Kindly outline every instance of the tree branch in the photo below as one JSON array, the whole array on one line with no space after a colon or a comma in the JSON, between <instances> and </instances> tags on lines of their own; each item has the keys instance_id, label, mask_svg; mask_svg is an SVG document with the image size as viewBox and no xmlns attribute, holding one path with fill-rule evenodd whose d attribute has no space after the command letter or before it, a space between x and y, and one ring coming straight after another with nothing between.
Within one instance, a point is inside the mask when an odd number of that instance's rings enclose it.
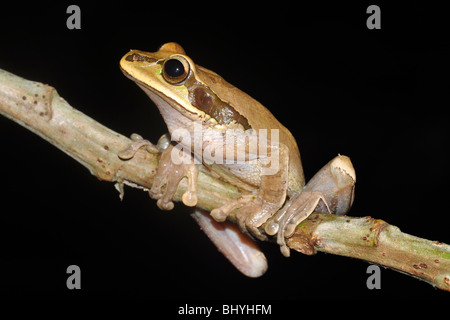
<instances>
[{"instance_id":1,"label":"tree branch","mask_svg":"<svg viewBox=\"0 0 450 320\"><path fill-rule=\"evenodd\" d=\"M59 96L54 88L40 83L29 81L0 69L0 113L30 130L60 149L83 165L100 180L115 182L122 194L124 184L145 189L151 188L158 163L159 157L140 149L131 160L123 161L116 154L127 148L132 140L109 129L73 108ZM358 218L315 213L298 226L294 234L287 242L290 248L306 254L313 254L317 251L346 256L365 260L394 269L425 281L441 289L450 291L450 246L439 242L422 239L401 232L398 228L383 221L368 217ZM198 207L208 211L223 205L246 192L222 181L213 178L204 172L200 172L198 187ZM186 182L182 181L173 200L179 201L186 188Z\"/></svg>"}]
</instances>

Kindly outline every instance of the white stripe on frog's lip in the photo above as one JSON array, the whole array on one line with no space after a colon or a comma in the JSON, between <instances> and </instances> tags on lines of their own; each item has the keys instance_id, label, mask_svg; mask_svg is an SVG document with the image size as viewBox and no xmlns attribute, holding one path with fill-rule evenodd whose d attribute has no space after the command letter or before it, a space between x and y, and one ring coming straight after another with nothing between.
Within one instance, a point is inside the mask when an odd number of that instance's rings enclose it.
<instances>
[{"instance_id":1,"label":"white stripe on frog's lip","mask_svg":"<svg viewBox=\"0 0 450 320\"><path fill-rule=\"evenodd\" d=\"M146 65L140 66L143 68L150 67L157 64L162 61L166 59L159 59L157 60L152 63L150 63Z\"/></svg>"}]
</instances>

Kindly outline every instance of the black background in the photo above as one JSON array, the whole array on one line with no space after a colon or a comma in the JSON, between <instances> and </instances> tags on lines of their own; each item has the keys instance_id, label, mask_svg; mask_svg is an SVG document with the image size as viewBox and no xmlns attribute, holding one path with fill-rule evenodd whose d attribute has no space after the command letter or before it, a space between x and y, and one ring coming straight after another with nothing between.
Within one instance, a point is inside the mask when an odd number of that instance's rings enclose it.
<instances>
[{"instance_id":1,"label":"black background","mask_svg":"<svg viewBox=\"0 0 450 320\"><path fill-rule=\"evenodd\" d=\"M450 49L443 8L429 4L411 3L396 7L380 2L382 30L367 30L366 23L368 2L349 5L319 3L315 6L284 2L260 2L257 6L236 2L202 5L157 1L138 2L78 3L81 9L81 30L67 30L66 25L68 3L55 4L19 4L2 7L0 26L0 68L28 79L50 84L74 107L121 134L138 133L155 142L167 129L155 106L135 84L123 76L118 66L120 58L130 49L156 51L162 43L178 41L195 62L214 71L264 104L295 136L299 145L307 179L338 153L350 156L357 172L356 199L350 215L380 218L413 235L449 243L448 174L448 83ZM4 297L51 298L147 298L180 299L181 303L193 299L259 299L448 298L449 294L411 277L386 269L381 270L381 290L368 290L366 286L368 264L363 261L325 254L306 256L294 253L288 260L280 254L278 246L268 243L260 244L269 261L269 271L260 279L248 279L235 270L207 239L189 215L189 210L180 204L171 212L161 212L146 194L136 189L126 188L122 203L113 184L99 181L75 161L40 138L4 117L0 117L1 166L0 263L0 291ZM66 287L66 268L73 264L81 266L81 290L70 291Z\"/></svg>"}]
</instances>

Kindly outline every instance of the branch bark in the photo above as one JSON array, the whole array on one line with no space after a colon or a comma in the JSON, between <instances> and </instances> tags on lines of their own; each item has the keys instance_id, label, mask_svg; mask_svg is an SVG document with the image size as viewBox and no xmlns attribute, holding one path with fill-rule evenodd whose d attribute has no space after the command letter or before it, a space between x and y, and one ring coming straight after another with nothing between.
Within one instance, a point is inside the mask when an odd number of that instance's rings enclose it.
<instances>
[{"instance_id":1,"label":"branch bark","mask_svg":"<svg viewBox=\"0 0 450 320\"><path fill-rule=\"evenodd\" d=\"M115 182L118 189L123 195L123 185L128 185L146 190L151 188L158 163L159 157L140 149L134 158L124 161L117 156L118 152L127 148L132 141L128 138L111 130L75 109L59 96L53 87L21 78L0 69L0 114L20 124L49 142L79 162L100 180ZM398 228L383 221L367 217L359 218L315 213L298 226L294 234L287 242L290 248L306 254L314 254L318 251L361 259L388 267L425 281L440 289L450 291L450 245L415 237L401 232ZM233 198L239 197L246 192L222 181L213 178L204 172L200 172L198 187L198 207L208 211L225 204ZM182 181L173 200L179 201L186 188L186 182Z\"/></svg>"}]
</instances>

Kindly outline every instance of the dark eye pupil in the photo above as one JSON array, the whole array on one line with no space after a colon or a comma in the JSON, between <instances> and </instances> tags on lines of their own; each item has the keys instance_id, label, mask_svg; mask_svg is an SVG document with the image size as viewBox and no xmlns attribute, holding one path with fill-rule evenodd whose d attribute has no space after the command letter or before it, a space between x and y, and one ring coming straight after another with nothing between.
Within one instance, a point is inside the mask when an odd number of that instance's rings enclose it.
<instances>
[{"instance_id":1,"label":"dark eye pupil","mask_svg":"<svg viewBox=\"0 0 450 320\"><path fill-rule=\"evenodd\" d=\"M164 70L167 76L174 78L181 77L185 72L184 66L182 62L176 59L171 59L167 61L166 61L164 65Z\"/></svg>"}]
</instances>

